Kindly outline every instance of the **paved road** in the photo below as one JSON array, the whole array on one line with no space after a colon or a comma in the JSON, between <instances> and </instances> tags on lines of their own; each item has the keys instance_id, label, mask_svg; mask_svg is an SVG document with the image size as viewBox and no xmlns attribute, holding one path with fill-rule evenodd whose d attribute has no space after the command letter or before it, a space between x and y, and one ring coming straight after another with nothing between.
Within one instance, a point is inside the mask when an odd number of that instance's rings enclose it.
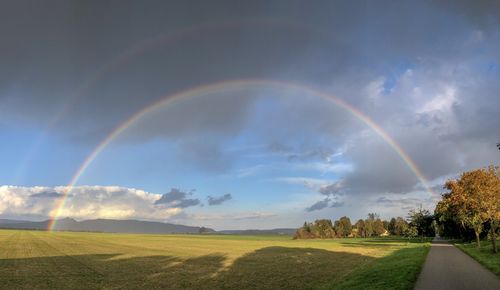
<instances>
[{"instance_id":1,"label":"paved road","mask_svg":"<svg viewBox=\"0 0 500 290\"><path fill-rule=\"evenodd\" d=\"M490 289L500 290L500 279L494 274L457 248L451 244L443 240L436 238L432 243L431 249L427 257L422 270L415 287L416 290L428 290L433 289L446 290L451 289L456 290L465 289L470 290L479 289L483 290Z\"/></svg>"}]
</instances>

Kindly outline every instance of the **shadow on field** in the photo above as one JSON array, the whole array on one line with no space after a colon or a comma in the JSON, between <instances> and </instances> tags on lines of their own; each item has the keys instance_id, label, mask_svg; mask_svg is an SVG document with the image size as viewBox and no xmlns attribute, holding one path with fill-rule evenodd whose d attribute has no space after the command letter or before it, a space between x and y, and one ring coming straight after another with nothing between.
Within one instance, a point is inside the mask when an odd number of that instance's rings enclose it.
<instances>
[{"instance_id":1,"label":"shadow on field","mask_svg":"<svg viewBox=\"0 0 500 290\"><path fill-rule=\"evenodd\" d=\"M216 272L222 268L225 257L221 255L209 255L188 259L182 259L171 256L148 256L121 258L119 254L85 255L46 257L19 259L0 259L0 289L72 289L127 288L131 289L152 288L184 288L203 287L198 282L210 279Z\"/></svg>"},{"instance_id":2,"label":"shadow on field","mask_svg":"<svg viewBox=\"0 0 500 290\"><path fill-rule=\"evenodd\" d=\"M343 289L352 287L359 288L383 289L390 285L398 289L411 288L425 256L426 247L405 247L395 251L389 255L378 259L354 253L336 252L312 248L265 247L242 256L228 264L227 257L217 253L186 259L173 256L158 255L154 256L127 256L120 253L93 255L56 256L18 259L0 259L0 289L171 289L275 289L334 288ZM358 247L371 241L353 242L347 244Z\"/></svg>"},{"instance_id":3,"label":"shadow on field","mask_svg":"<svg viewBox=\"0 0 500 290\"><path fill-rule=\"evenodd\" d=\"M0 259L0 289L97 289L101 288L126 289L177 289L182 288L211 289L288 288L316 288L332 284L350 273L353 269L374 259L363 255L309 248L265 247L236 259L229 267L224 267L226 256L218 254L207 255L189 259L167 256L122 257L118 254L62 256L19 259Z\"/></svg>"}]
</instances>

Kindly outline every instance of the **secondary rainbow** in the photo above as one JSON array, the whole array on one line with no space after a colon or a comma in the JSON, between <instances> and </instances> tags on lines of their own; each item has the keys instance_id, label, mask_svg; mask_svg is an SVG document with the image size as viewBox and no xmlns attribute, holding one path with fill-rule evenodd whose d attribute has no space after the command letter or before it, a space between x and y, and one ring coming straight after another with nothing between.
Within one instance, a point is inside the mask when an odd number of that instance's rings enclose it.
<instances>
[{"instance_id":1,"label":"secondary rainbow","mask_svg":"<svg viewBox=\"0 0 500 290\"><path fill-rule=\"evenodd\" d=\"M63 193L61 198L57 201L54 210L50 213L51 219L48 226L48 230L53 230L69 193L86 170L102 151L118 136L133 124L143 117L159 108L173 104L178 101L190 98L233 90L249 88L274 88L298 92L302 92L310 95L317 96L329 101L346 110L358 119L364 123L375 132L398 154L402 160L416 176L429 193L433 193L427 180L415 163L395 140L368 116L343 100L337 98L327 93L305 85L290 82L282 81L255 79L243 79L220 82L204 85L188 89L165 97L138 111L118 126L105 138L100 142L84 161L73 176Z\"/></svg>"}]
</instances>

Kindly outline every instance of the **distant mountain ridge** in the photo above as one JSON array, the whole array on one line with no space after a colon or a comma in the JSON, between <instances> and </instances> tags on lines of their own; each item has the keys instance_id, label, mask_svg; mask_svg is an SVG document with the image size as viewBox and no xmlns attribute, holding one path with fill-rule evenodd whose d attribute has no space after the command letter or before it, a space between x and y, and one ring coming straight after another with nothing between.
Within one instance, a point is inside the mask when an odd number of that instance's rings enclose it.
<instances>
[{"instance_id":1,"label":"distant mountain ridge","mask_svg":"<svg viewBox=\"0 0 500 290\"><path fill-rule=\"evenodd\" d=\"M122 220L100 219L77 221L71 218L63 218L65 219L60 219L55 223L54 230L65 231L77 231L100 232L129 233L173 234L174 233L199 233L202 227L187 226L168 223L134 220ZM6 220L0 219L0 228L9 229L23 229L46 230L49 224L49 220L37 222L24 221ZM212 229L208 228L203 228L204 233L216 232Z\"/></svg>"},{"instance_id":2,"label":"distant mountain ridge","mask_svg":"<svg viewBox=\"0 0 500 290\"><path fill-rule=\"evenodd\" d=\"M210 233L246 235L293 235L297 229L287 228L283 228L260 230L255 229L243 230L228 230L216 231L210 228L203 227L189 226L167 223L136 220L126 220L98 219L78 221L71 218L58 219L53 230L64 231L98 232L121 233L133 233L156 234L189 234L202 232L210 234ZM0 219L0 229L15 229L38 230L47 230L50 220L36 222L23 220Z\"/></svg>"},{"instance_id":3,"label":"distant mountain ridge","mask_svg":"<svg viewBox=\"0 0 500 290\"><path fill-rule=\"evenodd\" d=\"M12 224L23 223L30 222L25 220L20 220L4 219L0 219L0 224Z\"/></svg>"}]
</instances>

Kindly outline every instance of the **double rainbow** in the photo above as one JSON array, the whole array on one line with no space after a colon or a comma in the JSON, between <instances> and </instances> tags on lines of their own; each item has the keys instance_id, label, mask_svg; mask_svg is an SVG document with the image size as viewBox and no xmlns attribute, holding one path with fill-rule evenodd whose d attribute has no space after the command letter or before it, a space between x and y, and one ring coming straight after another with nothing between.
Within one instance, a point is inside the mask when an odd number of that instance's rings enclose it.
<instances>
[{"instance_id":1,"label":"double rainbow","mask_svg":"<svg viewBox=\"0 0 500 290\"><path fill-rule=\"evenodd\" d=\"M63 208L66 200L69 194L82 175L103 150L116 138L128 128L145 116L160 108L174 104L182 100L197 97L229 91L251 88L272 88L286 90L316 96L328 101L347 111L370 128L382 138L398 155L419 180L428 192L432 192L427 180L415 163L394 139L368 116L351 105L327 93L304 85L290 82L258 79L243 79L220 82L204 85L188 89L165 97L149 105L138 111L114 129L107 137L103 139L87 157L73 176L55 207L51 214L51 220L48 226L48 230L53 230Z\"/></svg>"}]
</instances>

